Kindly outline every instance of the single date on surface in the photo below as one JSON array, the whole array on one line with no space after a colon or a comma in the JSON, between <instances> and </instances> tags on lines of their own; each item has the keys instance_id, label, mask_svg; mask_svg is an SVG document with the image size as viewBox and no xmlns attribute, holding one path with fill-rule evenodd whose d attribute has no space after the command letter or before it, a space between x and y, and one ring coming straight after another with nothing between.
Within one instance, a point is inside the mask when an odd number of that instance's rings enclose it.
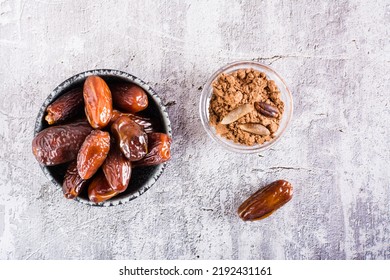
<instances>
[{"instance_id":1,"label":"single date on surface","mask_svg":"<svg viewBox=\"0 0 390 280\"><path fill-rule=\"evenodd\" d=\"M56 165L68 162L76 159L79 149L87 136L92 130L87 121L80 121L74 123L49 127L43 130L36 135L32 142L32 150L35 157L39 163L48 166Z\"/></svg>"},{"instance_id":2,"label":"single date on surface","mask_svg":"<svg viewBox=\"0 0 390 280\"><path fill-rule=\"evenodd\" d=\"M284 180L278 180L257 191L246 200L242 204L238 209L238 214L242 220L247 221L253 221L262 219L267 217L279 208L285 204L291 199L293 194L293 190L292 185L288 182Z\"/></svg>"}]
</instances>

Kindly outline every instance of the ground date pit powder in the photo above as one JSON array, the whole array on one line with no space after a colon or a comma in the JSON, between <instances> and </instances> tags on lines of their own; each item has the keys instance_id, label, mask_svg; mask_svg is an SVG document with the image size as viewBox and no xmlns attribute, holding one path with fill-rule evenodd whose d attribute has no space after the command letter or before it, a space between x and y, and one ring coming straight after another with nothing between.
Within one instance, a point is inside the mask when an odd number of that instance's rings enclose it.
<instances>
[{"instance_id":1,"label":"ground date pit powder","mask_svg":"<svg viewBox=\"0 0 390 280\"><path fill-rule=\"evenodd\" d=\"M249 146L260 144L273 139L278 128L284 111L284 104L280 98L280 92L273 80L267 79L265 73L252 69L241 69L231 73L221 73L212 84L213 92L210 102L209 111L209 121L219 135L235 142Z\"/></svg>"}]
</instances>

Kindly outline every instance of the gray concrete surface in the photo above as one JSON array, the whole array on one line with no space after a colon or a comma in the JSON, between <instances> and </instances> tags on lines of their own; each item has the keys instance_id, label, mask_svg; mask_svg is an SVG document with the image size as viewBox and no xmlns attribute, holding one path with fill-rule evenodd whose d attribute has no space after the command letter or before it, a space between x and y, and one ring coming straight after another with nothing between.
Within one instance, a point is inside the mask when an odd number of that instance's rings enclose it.
<instances>
[{"instance_id":1,"label":"gray concrete surface","mask_svg":"<svg viewBox=\"0 0 390 280\"><path fill-rule=\"evenodd\" d=\"M389 73L390 67L390 4L388 0L370 1L131 1L0 0L0 259L390 259L390 147ZM131 203L113 208L93 208L64 199L60 190L53 187L41 171L31 152L34 119L42 102L54 87L67 78L79 72L95 68L114 68L134 74L149 82L168 106L174 133L173 157L163 175L152 189ZM210 140L201 126L198 114L200 89L211 73L224 64L241 59L257 60L270 65L283 76L294 96L294 118L285 136L274 148L259 155L240 155L225 151ZM235 215L238 205L258 188L279 178L291 181L295 188L295 196L287 205L265 220L252 223L244 223Z\"/></svg>"}]
</instances>

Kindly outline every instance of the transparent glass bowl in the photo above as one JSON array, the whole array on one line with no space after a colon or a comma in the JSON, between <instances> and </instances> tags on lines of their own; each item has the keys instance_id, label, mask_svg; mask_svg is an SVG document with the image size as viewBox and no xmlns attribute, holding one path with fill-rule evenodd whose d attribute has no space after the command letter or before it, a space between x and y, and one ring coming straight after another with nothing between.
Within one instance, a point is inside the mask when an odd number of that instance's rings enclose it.
<instances>
[{"instance_id":1,"label":"transparent glass bowl","mask_svg":"<svg viewBox=\"0 0 390 280\"><path fill-rule=\"evenodd\" d=\"M293 112L293 101L292 96L285 83L281 77L272 69L270 67L260 63L252 61L238 61L227 65L219 69L209 78L204 87L201 94L199 110L200 110L200 116L202 124L207 133L216 143L230 151L241 153L257 153L268 149L279 140L286 130L291 120ZM236 143L217 134L215 128L209 124L209 105L211 97L213 93L212 83L222 72L226 73L230 73L240 69L247 69L251 68L266 74L267 79L274 80L281 93L281 98L285 106L284 111L278 131L275 133L275 137L270 141L268 141L260 145L247 146L242 144Z\"/></svg>"}]
</instances>

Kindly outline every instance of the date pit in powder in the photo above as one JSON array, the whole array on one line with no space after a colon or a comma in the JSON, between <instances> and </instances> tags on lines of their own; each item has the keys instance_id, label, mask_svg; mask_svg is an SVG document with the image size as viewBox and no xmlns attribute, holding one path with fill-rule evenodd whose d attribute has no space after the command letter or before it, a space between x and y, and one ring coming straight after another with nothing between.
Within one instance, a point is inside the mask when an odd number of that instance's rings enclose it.
<instances>
[{"instance_id":1,"label":"date pit in powder","mask_svg":"<svg viewBox=\"0 0 390 280\"><path fill-rule=\"evenodd\" d=\"M251 69L242 69L229 73L221 73L212 84L213 90L209 107L209 121L219 135L240 144L251 146L258 144L262 144L273 139L279 127L284 110L284 104L282 100L280 91L273 80L268 80L265 73L249 68Z\"/></svg>"}]
</instances>

